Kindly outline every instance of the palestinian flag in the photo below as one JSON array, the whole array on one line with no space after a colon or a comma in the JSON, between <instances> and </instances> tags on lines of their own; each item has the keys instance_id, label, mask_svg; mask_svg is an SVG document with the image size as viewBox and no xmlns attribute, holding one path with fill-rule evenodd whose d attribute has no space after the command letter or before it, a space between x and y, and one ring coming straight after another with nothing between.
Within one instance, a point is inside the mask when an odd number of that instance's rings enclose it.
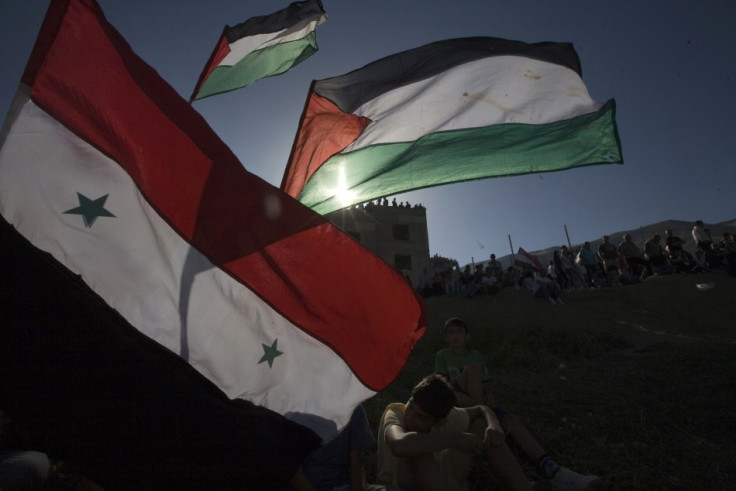
<instances>
[{"instance_id":1,"label":"palestinian flag","mask_svg":"<svg viewBox=\"0 0 736 491\"><path fill-rule=\"evenodd\" d=\"M248 401L276 414L286 428L294 421L306 424L326 438L348 422L354 407L394 380L423 331L424 311L419 299L399 273L325 219L247 171L197 112L130 49L93 0L53 0L0 137L0 214L28 243L83 281L94 295L126 322L120 329L134 329L161 349L153 355L174 354L229 401ZM282 453L287 463L297 464L309 447L289 454L289 440L253 441L252 453L237 454L248 467L287 480L286 470L269 467L262 459ZM86 339L101 370L144 371L138 378L157 382L160 374L138 361L143 353L131 353L131 366L121 366L121 357L105 355L110 342L97 344ZM146 385L106 385L98 379L93 387L103 386L106 407L123 409L145 393L145 399L160 397ZM15 317L0 328L27 348L22 359L41 364L47 358L25 341L34 312L14 309ZM207 415L191 421L178 417L183 408L174 399L163 402L172 434L186 434L190 440L209 430ZM60 323L80 325L65 332L95 336L95 319L76 309L59 311ZM40 378L25 390L63 398L101 395L82 386L64 394ZM75 431L100 434L110 430L98 421L90 408L80 405L83 423ZM56 369L71 370L77 351L72 341L57 348L65 351ZM112 439L94 455L114 461L125 446ZM231 452L224 438L216 447L196 448L197 454ZM177 465L173 458L150 471L159 477ZM15 393L33 407L34 394ZM119 439L134 438L133 428L116 435ZM30 280L3 275L10 285ZM64 300L70 289L62 288L54 293ZM74 446L74 431L64 434ZM43 281L30 290L43 290ZM101 327L98 334L113 338Z\"/></svg>"},{"instance_id":2,"label":"palestinian flag","mask_svg":"<svg viewBox=\"0 0 736 491\"><path fill-rule=\"evenodd\" d=\"M266 16L253 17L244 22L233 27L226 26L216 46L195 87L191 100L195 100L245 87L262 78L282 74L311 56L318 50L315 28L327 19L320 0L307 0L292 3L284 9Z\"/></svg>"},{"instance_id":3,"label":"palestinian flag","mask_svg":"<svg viewBox=\"0 0 736 491\"><path fill-rule=\"evenodd\" d=\"M386 57L345 75L313 82L280 188L322 214L354 204L397 193L454 182L511 175L562 170L579 166L623 162L615 120L615 102L611 99L603 105L591 99L582 80L579 60L573 46L566 43L526 43L493 38L464 38L438 42Z\"/></svg>"},{"instance_id":4,"label":"palestinian flag","mask_svg":"<svg viewBox=\"0 0 736 491\"><path fill-rule=\"evenodd\" d=\"M545 268L536 256L526 251L520 247L516 255L515 260L515 265L524 268L528 268L536 271L540 271L545 269Z\"/></svg>"}]
</instances>

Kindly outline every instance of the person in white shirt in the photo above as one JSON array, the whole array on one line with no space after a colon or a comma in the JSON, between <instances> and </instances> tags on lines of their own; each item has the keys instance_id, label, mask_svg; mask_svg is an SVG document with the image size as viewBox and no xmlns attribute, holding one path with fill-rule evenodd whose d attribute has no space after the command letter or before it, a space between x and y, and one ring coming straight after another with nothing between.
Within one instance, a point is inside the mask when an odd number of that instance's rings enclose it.
<instances>
[{"instance_id":1,"label":"person in white shirt","mask_svg":"<svg viewBox=\"0 0 736 491\"><path fill-rule=\"evenodd\" d=\"M703 251L706 255L711 251L711 245L712 241L705 228L702 220L697 220L695 223L691 233L694 240L698 248Z\"/></svg>"},{"instance_id":2,"label":"person in white shirt","mask_svg":"<svg viewBox=\"0 0 736 491\"><path fill-rule=\"evenodd\" d=\"M536 272L532 288L532 292L535 297L546 298L552 304L563 304L561 297L562 291L558 282L549 276L547 272L543 270Z\"/></svg>"}]
</instances>

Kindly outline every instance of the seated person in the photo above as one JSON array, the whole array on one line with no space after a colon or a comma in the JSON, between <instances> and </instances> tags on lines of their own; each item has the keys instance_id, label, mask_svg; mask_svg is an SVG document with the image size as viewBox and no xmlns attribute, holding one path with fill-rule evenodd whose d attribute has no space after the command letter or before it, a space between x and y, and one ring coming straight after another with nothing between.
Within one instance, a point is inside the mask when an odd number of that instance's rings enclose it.
<instances>
[{"instance_id":1,"label":"seated person","mask_svg":"<svg viewBox=\"0 0 736 491\"><path fill-rule=\"evenodd\" d=\"M690 258L686 256L683 250L678 250L674 252L667 252L668 257L670 265L674 268L675 272L680 273L687 273L691 272L694 266Z\"/></svg>"},{"instance_id":2,"label":"seated person","mask_svg":"<svg viewBox=\"0 0 736 491\"><path fill-rule=\"evenodd\" d=\"M487 267L488 267L493 275L499 278L503 275L503 269L501 263L496 258L495 254L491 254L489 262Z\"/></svg>"},{"instance_id":3,"label":"seated person","mask_svg":"<svg viewBox=\"0 0 736 491\"><path fill-rule=\"evenodd\" d=\"M0 490L43 490L50 468L49 459L45 453L23 449L21 434L14 422L0 410Z\"/></svg>"},{"instance_id":4,"label":"seated person","mask_svg":"<svg viewBox=\"0 0 736 491\"><path fill-rule=\"evenodd\" d=\"M308 456L297 473L291 480L291 487L297 491L315 491L361 490L374 491L387 490L385 486L367 484L364 467L360 458L360 450L374 445L375 441L363 406L359 405L355 409L347 426L334 438Z\"/></svg>"},{"instance_id":5,"label":"seated person","mask_svg":"<svg viewBox=\"0 0 736 491\"><path fill-rule=\"evenodd\" d=\"M459 292L463 295L469 298L473 296L479 292L479 287L476 282L475 275L471 272L470 265L466 265L459 279Z\"/></svg>"},{"instance_id":6,"label":"seated person","mask_svg":"<svg viewBox=\"0 0 736 491\"><path fill-rule=\"evenodd\" d=\"M635 284L641 282L641 272L637 275L630 264L626 263L619 271L619 276L618 280L621 285L628 285Z\"/></svg>"},{"instance_id":7,"label":"seated person","mask_svg":"<svg viewBox=\"0 0 736 491\"><path fill-rule=\"evenodd\" d=\"M427 297L431 296L432 287L431 282L432 284L432 277L426 267L422 271L419 284L418 291L422 297Z\"/></svg>"},{"instance_id":8,"label":"seated person","mask_svg":"<svg viewBox=\"0 0 736 491\"><path fill-rule=\"evenodd\" d=\"M460 272L457 266L453 266L446 274L445 289L445 293L449 295L454 295L458 293Z\"/></svg>"},{"instance_id":9,"label":"seated person","mask_svg":"<svg viewBox=\"0 0 736 491\"><path fill-rule=\"evenodd\" d=\"M504 288L508 287L512 287L516 289L520 289L521 275L521 270L513 266L509 266L503 275L502 284Z\"/></svg>"},{"instance_id":10,"label":"seated person","mask_svg":"<svg viewBox=\"0 0 736 491\"><path fill-rule=\"evenodd\" d=\"M562 290L556 280L551 278L547 272L542 270L535 273L533 281L532 292L535 297L547 298L551 304L559 304L563 303L561 298Z\"/></svg>"},{"instance_id":11,"label":"seated person","mask_svg":"<svg viewBox=\"0 0 736 491\"><path fill-rule=\"evenodd\" d=\"M529 291L533 293L534 285L534 272L527 270L521 276L520 284L522 288Z\"/></svg>"},{"instance_id":12,"label":"seated person","mask_svg":"<svg viewBox=\"0 0 736 491\"><path fill-rule=\"evenodd\" d=\"M597 286L602 287L608 287L621 286L621 273L618 267L614 265L609 265L611 266L606 267L603 275L599 275L597 279Z\"/></svg>"},{"instance_id":13,"label":"seated person","mask_svg":"<svg viewBox=\"0 0 736 491\"><path fill-rule=\"evenodd\" d=\"M377 465L378 469L378 480L383 483L397 485L402 489L438 490L443 489L456 490L467 489L467 479L476 457L482 454L491 467L510 489L530 489L529 484L504 441L504 435L496 418L490 409L484 406L475 406L468 408L455 408L455 395L444 377L434 374L423 378L413 389L410 399L405 403L391 403L385 409L379 424Z\"/></svg>"},{"instance_id":14,"label":"seated person","mask_svg":"<svg viewBox=\"0 0 736 491\"><path fill-rule=\"evenodd\" d=\"M665 229L665 248L667 252L672 253L676 253L679 251L683 251L685 255L692 259L692 255L683 249L684 241L678 236L674 235L671 229Z\"/></svg>"},{"instance_id":15,"label":"seated person","mask_svg":"<svg viewBox=\"0 0 736 491\"><path fill-rule=\"evenodd\" d=\"M673 269L667 260L666 256L663 253L661 245L661 236L658 234L654 234L650 239L646 241L644 245L645 255L651 269L650 274L669 274L673 272Z\"/></svg>"},{"instance_id":16,"label":"seated person","mask_svg":"<svg viewBox=\"0 0 736 491\"><path fill-rule=\"evenodd\" d=\"M725 269L726 265L726 256L719 246L719 245L715 243L710 243L711 250L705 253L706 259L710 268L716 270L721 270Z\"/></svg>"},{"instance_id":17,"label":"seated person","mask_svg":"<svg viewBox=\"0 0 736 491\"><path fill-rule=\"evenodd\" d=\"M487 267L484 274L480 278L478 283L479 287L479 291L487 295L493 295L497 293L500 289L500 283L498 279L489 267Z\"/></svg>"},{"instance_id":18,"label":"seated person","mask_svg":"<svg viewBox=\"0 0 736 491\"><path fill-rule=\"evenodd\" d=\"M506 411L497 402L490 389L490 375L481 354L467 345L469 336L467 323L458 318L449 318L445 324L445 336L448 346L437 353L435 357L435 372L448 378L454 391L458 406L467 407L481 404L490 407L497 418L505 435L514 441L521 451L535 464L540 475L551 482L554 489L585 489L590 485L600 483L598 476L584 476L558 465L545 451L517 416Z\"/></svg>"},{"instance_id":19,"label":"seated person","mask_svg":"<svg viewBox=\"0 0 736 491\"><path fill-rule=\"evenodd\" d=\"M691 270L692 273L703 273L711 271L709 267L705 258L705 254L702 250L698 249L695 254L694 262L694 266Z\"/></svg>"},{"instance_id":20,"label":"seated person","mask_svg":"<svg viewBox=\"0 0 736 491\"><path fill-rule=\"evenodd\" d=\"M728 270L732 272L736 271L736 238L731 234L725 231L722 235L722 239L719 244L719 246L723 252L725 256L725 260L726 264Z\"/></svg>"}]
</instances>

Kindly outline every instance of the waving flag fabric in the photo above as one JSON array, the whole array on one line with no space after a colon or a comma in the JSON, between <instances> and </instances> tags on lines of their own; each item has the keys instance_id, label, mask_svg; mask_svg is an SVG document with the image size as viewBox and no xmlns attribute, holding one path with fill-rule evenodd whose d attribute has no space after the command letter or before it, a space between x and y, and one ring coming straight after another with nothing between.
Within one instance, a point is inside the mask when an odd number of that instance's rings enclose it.
<instances>
[{"instance_id":1,"label":"waving flag fabric","mask_svg":"<svg viewBox=\"0 0 736 491\"><path fill-rule=\"evenodd\" d=\"M537 257L523 249L524 248L519 247L517 254L515 258L515 264L523 268L530 268L536 271L544 270L544 267Z\"/></svg>"},{"instance_id":2,"label":"waving flag fabric","mask_svg":"<svg viewBox=\"0 0 736 491\"><path fill-rule=\"evenodd\" d=\"M327 19L320 0L307 0L292 3L286 8L267 16L254 17L233 27L226 26L222 35L210 59L201 74L192 96L194 100L248 86L259 79L284 73L311 56L318 50L315 31L316 27Z\"/></svg>"},{"instance_id":3,"label":"waving flag fabric","mask_svg":"<svg viewBox=\"0 0 736 491\"><path fill-rule=\"evenodd\" d=\"M108 22L93 0L53 0L0 139L0 211L3 217L36 247L51 254L142 333L178 355L232 399L245 399L330 435L347 422L355 405L387 386L398 374L423 330L424 309L414 292L396 271L322 217L245 170L233 153L182 98L136 55Z\"/></svg>"},{"instance_id":4,"label":"waving flag fabric","mask_svg":"<svg viewBox=\"0 0 736 491\"><path fill-rule=\"evenodd\" d=\"M105 490L158 489L194 490L205 489L281 489L311 451L320 446L316 433L276 413L242 400L229 400L224 393L192 368L186 361L136 330L89 290L81 280L44 252L34 247L0 216L0 373L0 404L36 448L66 463L64 473L83 475ZM55 481L49 489L61 489L66 482Z\"/></svg>"},{"instance_id":5,"label":"waving flag fabric","mask_svg":"<svg viewBox=\"0 0 736 491\"><path fill-rule=\"evenodd\" d=\"M384 58L345 75L313 82L282 183L282 189L321 214L390 194L459 181L567 169L578 166L623 162L615 121L615 102L611 99L603 105L591 99L583 82L578 56L570 43L526 43L493 38L464 38L437 42Z\"/></svg>"}]
</instances>

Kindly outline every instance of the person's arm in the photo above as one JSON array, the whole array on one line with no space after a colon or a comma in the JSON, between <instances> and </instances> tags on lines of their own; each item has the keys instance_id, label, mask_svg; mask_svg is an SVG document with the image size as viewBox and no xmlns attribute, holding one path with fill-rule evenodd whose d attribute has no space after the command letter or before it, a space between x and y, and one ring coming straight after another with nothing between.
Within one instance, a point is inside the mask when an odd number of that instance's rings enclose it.
<instances>
[{"instance_id":1,"label":"person's arm","mask_svg":"<svg viewBox=\"0 0 736 491\"><path fill-rule=\"evenodd\" d=\"M457 400L456 404L460 407L466 407L474 405L480 401L474 399L464 392L457 390L454 391Z\"/></svg>"},{"instance_id":2,"label":"person's arm","mask_svg":"<svg viewBox=\"0 0 736 491\"><path fill-rule=\"evenodd\" d=\"M385 442L395 457L416 457L447 448L453 448L470 452L478 453L482 452L482 442L480 438L472 433L458 432L432 432L428 433L408 432L402 427L398 425L392 425L385 430Z\"/></svg>"},{"instance_id":3,"label":"person's arm","mask_svg":"<svg viewBox=\"0 0 736 491\"><path fill-rule=\"evenodd\" d=\"M499 405L490 388L491 384L491 376L484 358L477 350L473 350L473 354L472 354L474 362L478 364L481 368L481 381L483 392L483 399L479 402L492 410L494 408ZM472 404L468 404L464 407L474 406L479 404L478 402Z\"/></svg>"},{"instance_id":4,"label":"person's arm","mask_svg":"<svg viewBox=\"0 0 736 491\"><path fill-rule=\"evenodd\" d=\"M478 405L466 409L471 420L475 418L483 418L486 424L486 428L483 439L483 445L487 444L491 447L497 447L503 444L505 441L506 436L494 412L486 406L482 405Z\"/></svg>"},{"instance_id":5,"label":"person's arm","mask_svg":"<svg viewBox=\"0 0 736 491\"><path fill-rule=\"evenodd\" d=\"M443 351L438 351L435 355L434 373L437 373L449 378L449 374L445 360L441 353Z\"/></svg>"}]
</instances>

